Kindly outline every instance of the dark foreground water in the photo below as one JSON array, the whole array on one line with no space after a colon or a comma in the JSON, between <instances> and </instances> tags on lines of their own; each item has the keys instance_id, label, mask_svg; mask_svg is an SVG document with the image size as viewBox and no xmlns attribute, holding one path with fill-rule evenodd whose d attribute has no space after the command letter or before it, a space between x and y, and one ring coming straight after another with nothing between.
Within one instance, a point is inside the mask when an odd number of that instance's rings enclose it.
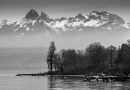
<instances>
[{"instance_id":1,"label":"dark foreground water","mask_svg":"<svg viewBox=\"0 0 130 90\"><path fill-rule=\"evenodd\" d=\"M63 79L59 78L51 79L47 77L19 77L13 76L9 75L11 76L0 76L0 90L130 90L130 82L113 82L105 83L101 82L95 83L97 82L92 83L88 82L83 82L82 79L76 78L65 78Z\"/></svg>"}]
</instances>

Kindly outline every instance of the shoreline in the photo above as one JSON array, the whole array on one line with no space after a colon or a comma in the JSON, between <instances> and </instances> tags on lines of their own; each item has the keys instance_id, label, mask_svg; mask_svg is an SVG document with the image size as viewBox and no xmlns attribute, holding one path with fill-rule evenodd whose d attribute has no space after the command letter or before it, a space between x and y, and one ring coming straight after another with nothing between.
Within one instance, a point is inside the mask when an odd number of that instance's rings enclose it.
<instances>
[{"instance_id":1,"label":"shoreline","mask_svg":"<svg viewBox=\"0 0 130 90\"><path fill-rule=\"evenodd\" d=\"M53 76L58 77L62 76L67 77L85 77L87 75L61 75L55 74L53 75L41 73L42 74L16 74L16 76Z\"/></svg>"},{"instance_id":2,"label":"shoreline","mask_svg":"<svg viewBox=\"0 0 130 90\"><path fill-rule=\"evenodd\" d=\"M122 74L118 75L104 75L100 76L100 74L96 75L94 75L94 74L90 76L84 75L55 75L57 74L53 75L55 74L51 75L43 73L39 73L41 74L18 74L15 76L37 76L35 77L42 76L47 76L52 79L53 78L58 78L56 77L60 78L58 77L63 78L78 78L83 80L84 81L92 82L90 81L94 79L98 81L97 82L101 80L104 82L108 82L111 81L109 82L114 81L128 82L130 81L130 76L119 76Z\"/></svg>"}]
</instances>

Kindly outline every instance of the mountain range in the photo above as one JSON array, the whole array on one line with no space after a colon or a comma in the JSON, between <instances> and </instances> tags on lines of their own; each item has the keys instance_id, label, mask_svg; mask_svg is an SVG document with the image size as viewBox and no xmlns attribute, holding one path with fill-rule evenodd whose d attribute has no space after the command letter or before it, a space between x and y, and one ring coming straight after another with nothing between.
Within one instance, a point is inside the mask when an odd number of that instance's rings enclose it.
<instances>
[{"instance_id":1,"label":"mountain range","mask_svg":"<svg viewBox=\"0 0 130 90\"><path fill-rule=\"evenodd\" d=\"M74 32L78 32L94 30L99 30L112 31L121 30L125 30L129 31L130 29L130 23L126 23L123 18L115 14L112 14L105 11L100 12L98 11L92 11L89 15L85 15L81 13L80 13L73 17L67 17L69 18L64 17L56 18L55 19L50 17L44 12L42 12L39 14L36 10L32 9L31 9L21 20L20 22L16 21L14 23L14 21L12 22L8 20L2 20L0 24L0 34L5 34L9 33L16 34L35 33L44 32L45 34L49 34L53 33L57 34L61 33Z\"/></svg>"}]
</instances>

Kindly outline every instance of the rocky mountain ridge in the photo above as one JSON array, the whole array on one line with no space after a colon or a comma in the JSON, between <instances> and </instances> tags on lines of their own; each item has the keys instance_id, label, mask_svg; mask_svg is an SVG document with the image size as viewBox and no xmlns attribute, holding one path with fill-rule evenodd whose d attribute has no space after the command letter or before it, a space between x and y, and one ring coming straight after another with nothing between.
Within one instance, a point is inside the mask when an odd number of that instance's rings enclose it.
<instances>
[{"instance_id":1,"label":"rocky mountain ridge","mask_svg":"<svg viewBox=\"0 0 130 90\"><path fill-rule=\"evenodd\" d=\"M97 11L92 11L89 15L85 15L81 13L80 13L74 17L68 17L70 18L63 17L54 19L49 17L45 12L41 12L41 14L38 14L37 10L31 9L25 16L21 21L22 22L11 22L7 20L3 20L0 25L0 33L32 33L37 32L52 33L56 33L73 32L78 32L86 30L90 30L87 28L96 28L100 30L101 29L112 31L113 30L130 30L130 23L125 23L125 21L119 16L118 15L109 13L105 11L101 12Z\"/></svg>"}]
</instances>

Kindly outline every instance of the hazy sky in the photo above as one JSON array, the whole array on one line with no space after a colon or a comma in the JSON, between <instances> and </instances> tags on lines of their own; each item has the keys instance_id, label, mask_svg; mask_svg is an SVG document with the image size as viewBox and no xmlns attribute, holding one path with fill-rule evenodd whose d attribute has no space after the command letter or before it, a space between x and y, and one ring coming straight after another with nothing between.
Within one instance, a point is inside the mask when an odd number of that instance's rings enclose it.
<instances>
[{"instance_id":1,"label":"hazy sky","mask_svg":"<svg viewBox=\"0 0 130 90\"><path fill-rule=\"evenodd\" d=\"M23 17L24 17L27 12L32 8L37 10L38 12L43 11L45 11L49 16L54 18L55 17L66 16L66 17L70 16L74 16L76 14L81 13L81 12L85 14L89 14L92 10L107 11L111 13L113 13L117 14L125 19L125 21L130 22L130 4L130 0L0 0L0 18L15 20L19 20Z\"/></svg>"}]
</instances>

